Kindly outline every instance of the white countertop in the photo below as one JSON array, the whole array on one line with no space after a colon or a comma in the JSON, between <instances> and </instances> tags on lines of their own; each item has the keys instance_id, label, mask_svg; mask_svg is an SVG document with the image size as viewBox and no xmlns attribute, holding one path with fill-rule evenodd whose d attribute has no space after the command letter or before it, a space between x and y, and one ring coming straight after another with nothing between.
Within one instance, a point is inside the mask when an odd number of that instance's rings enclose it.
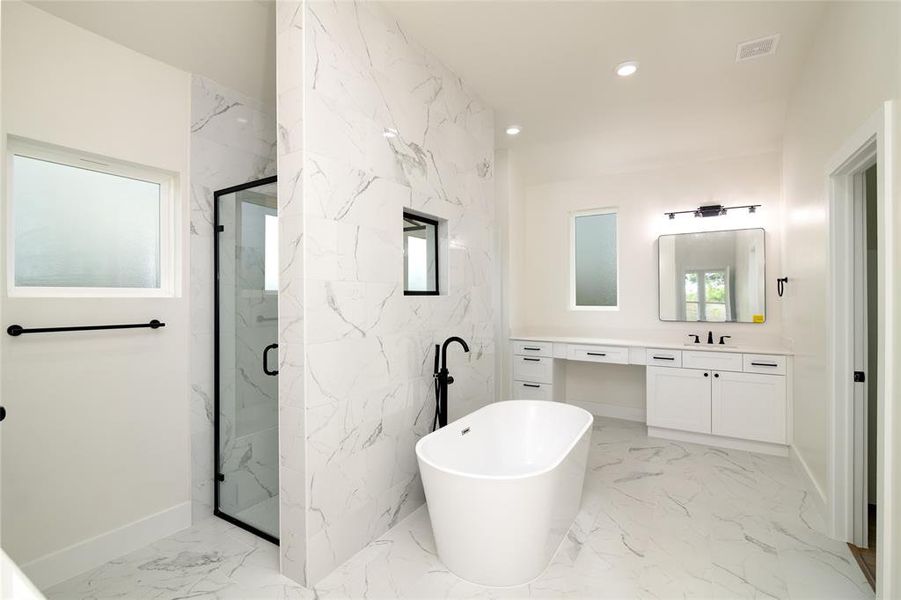
<instances>
[{"instance_id":1,"label":"white countertop","mask_svg":"<svg viewBox=\"0 0 901 600\"><path fill-rule=\"evenodd\" d=\"M604 338L582 337L538 336L514 336L510 336L510 340L574 344L600 345L657 348L662 349L719 352L749 353L756 354L793 355L793 351L772 346L749 346L708 344L704 343L694 344L683 344L650 340L633 340Z\"/></svg>"}]
</instances>

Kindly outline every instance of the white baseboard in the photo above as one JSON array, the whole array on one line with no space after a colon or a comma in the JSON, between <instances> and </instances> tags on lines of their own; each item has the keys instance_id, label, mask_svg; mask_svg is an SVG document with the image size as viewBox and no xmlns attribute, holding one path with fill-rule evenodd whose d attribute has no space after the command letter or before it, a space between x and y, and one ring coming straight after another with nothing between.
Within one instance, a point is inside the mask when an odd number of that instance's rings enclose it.
<instances>
[{"instance_id":1,"label":"white baseboard","mask_svg":"<svg viewBox=\"0 0 901 600\"><path fill-rule=\"evenodd\" d=\"M706 445L786 457L790 454L787 446L779 444L732 438L716 435L693 432L689 432L648 426L648 436L653 437Z\"/></svg>"},{"instance_id":2,"label":"white baseboard","mask_svg":"<svg viewBox=\"0 0 901 600\"><path fill-rule=\"evenodd\" d=\"M640 422L644 423L646 420L646 412L644 408L624 406L591 401L571 400L567 400L567 403L583 408L594 415L600 416Z\"/></svg>"},{"instance_id":3,"label":"white baseboard","mask_svg":"<svg viewBox=\"0 0 901 600\"><path fill-rule=\"evenodd\" d=\"M790 448L790 458L795 469L804 480L807 489L809 493L814 507L818 512L824 523L827 523L827 507L828 505L826 495L813 476L809 466L798 451L796 447L792 445Z\"/></svg>"},{"instance_id":4,"label":"white baseboard","mask_svg":"<svg viewBox=\"0 0 901 600\"><path fill-rule=\"evenodd\" d=\"M109 561L134 551L191 526L191 502L186 502L97 536L72 545L20 566L22 570L36 587L43 590L97 567Z\"/></svg>"}]
</instances>

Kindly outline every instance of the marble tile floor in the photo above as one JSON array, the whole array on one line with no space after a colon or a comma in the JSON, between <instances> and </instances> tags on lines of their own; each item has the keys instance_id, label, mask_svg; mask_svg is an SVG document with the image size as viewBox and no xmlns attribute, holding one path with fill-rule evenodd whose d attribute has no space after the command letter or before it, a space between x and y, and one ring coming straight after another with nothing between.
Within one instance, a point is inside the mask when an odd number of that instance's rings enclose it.
<instances>
[{"instance_id":1,"label":"marble tile floor","mask_svg":"<svg viewBox=\"0 0 901 600\"><path fill-rule=\"evenodd\" d=\"M309 591L278 575L276 548L220 520L213 519L46 591L49 599L151 598L156 599L206 598L314 598L318 599L379 598L575 598L579 599L684 598L873 598L873 593L845 544L827 539L806 491L787 459L649 438L642 424L598 418L593 432L591 454L581 510L574 525L546 571L530 584L513 588L484 588L461 580L448 572L437 557L425 507L421 508L337 569Z\"/></svg>"}]
</instances>

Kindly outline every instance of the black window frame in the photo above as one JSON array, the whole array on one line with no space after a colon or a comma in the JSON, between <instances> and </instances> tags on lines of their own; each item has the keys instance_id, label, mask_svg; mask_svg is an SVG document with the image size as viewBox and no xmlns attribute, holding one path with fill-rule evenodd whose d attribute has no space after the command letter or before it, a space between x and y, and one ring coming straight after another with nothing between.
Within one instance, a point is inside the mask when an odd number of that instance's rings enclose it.
<instances>
[{"instance_id":1,"label":"black window frame","mask_svg":"<svg viewBox=\"0 0 901 600\"><path fill-rule=\"evenodd\" d=\"M403 217L404 222L408 219L418 221L426 224L431 225L435 228L434 244L435 268L435 290L406 290L407 281L405 276L403 283L405 296L436 296L440 295L440 272L439 249L439 229L440 221L404 210ZM403 261L407 260L405 253Z\"/></svg>"}]
</instances>

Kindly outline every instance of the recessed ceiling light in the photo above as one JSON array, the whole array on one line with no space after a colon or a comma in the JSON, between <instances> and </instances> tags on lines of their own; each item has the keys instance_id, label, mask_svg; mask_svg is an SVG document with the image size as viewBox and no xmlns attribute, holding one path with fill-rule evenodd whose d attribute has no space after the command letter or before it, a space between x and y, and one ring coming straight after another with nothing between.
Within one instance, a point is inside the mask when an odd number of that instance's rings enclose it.
<instances>
[{"instance_id":1,"label":"recessed ceiling light","mask_svg":"<svg viewBox=\"0 0 901 600\"><path fill-rule=\"evenodd\" d=\"M510 126L506 128L506 134L512 136L518 135L521 131L521 127L513 125L515 126Z\"/></svg>"},{"instance_id":2,"label":"recessed ceiling light","mask_svg":"<svg viewBox=\"0 0 901 600\"><path fill-rule=\"evenodd\" d=\"M627 61L620 64L616 66L615 71L618 76L623 77L627 77L632 75L636 73L638 69L639 63L636 61Z\"/></svg>"}]
</instances>

